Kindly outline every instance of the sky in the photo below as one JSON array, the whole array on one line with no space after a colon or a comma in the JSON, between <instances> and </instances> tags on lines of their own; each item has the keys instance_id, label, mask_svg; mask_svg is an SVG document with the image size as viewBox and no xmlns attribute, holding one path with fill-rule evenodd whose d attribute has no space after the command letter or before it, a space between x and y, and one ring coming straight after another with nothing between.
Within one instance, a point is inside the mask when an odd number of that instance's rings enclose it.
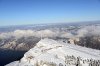
<instances>
[{"instance_id":1,"label":"sky","mask_svg":"<svg viewBox=\"0 0 100 66\"><path fill-rule=\"evenodd\" d=\"M63 22L64 23L73 22L90 21L100 20L100 0L0 0L0 26L13 25L18 25L35 24L52 23L59 23Z\"/></svg>"}]
</instances>

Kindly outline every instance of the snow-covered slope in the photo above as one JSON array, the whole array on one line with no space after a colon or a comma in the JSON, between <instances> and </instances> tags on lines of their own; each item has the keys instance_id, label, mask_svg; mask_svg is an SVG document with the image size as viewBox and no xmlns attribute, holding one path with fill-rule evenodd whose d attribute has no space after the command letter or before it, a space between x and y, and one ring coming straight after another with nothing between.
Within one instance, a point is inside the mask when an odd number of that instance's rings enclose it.
<instances>
[{"instance_id":1,"label":"snow-covered slope","mask_svg":"<svg viewBox=\"0 0 100 66\"><path fill-rule=\"evenodd\" d=\"M96 50L92 49L79 46L71 44L60 42L50 39L43 39L39 41L35 47L31 49L27 52L25 53L23 58L21 60L12 62L11 63L6 65L7 66L66 66L64 65L69 66L78 66L76 65L89 66L91 64L96 64L100 65L100 50Z\"/></svg>"}]
</instances>

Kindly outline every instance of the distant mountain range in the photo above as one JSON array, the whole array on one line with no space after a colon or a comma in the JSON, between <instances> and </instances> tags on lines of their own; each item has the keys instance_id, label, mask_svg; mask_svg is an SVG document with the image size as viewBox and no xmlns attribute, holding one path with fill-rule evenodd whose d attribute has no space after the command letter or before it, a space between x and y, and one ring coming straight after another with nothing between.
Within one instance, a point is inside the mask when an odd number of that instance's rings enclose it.
<instances>
[{"instance_id":1,"label":"distant mountain range","mask_svg":"<svg viewBox=\"0 0 100 66\"><path fill-rule=\"evenodd\" d=\"M100 24L100 21L84 21L82 22L73 22L69 23L71 22L67 23L63 23L65 22L60 23L56 23L42 24L37 24L31 25L33 24L29 25L17 25L5 26L1 26L0 29L0 33L3 32L8 32L13 31L17 29L26 30L26 29L30 29L34 30L35 29L39 30L42 29L50 28L59 27L57 28L72 26L70 25L74 26L87 25Z\"/></svg>"}]
</instances>

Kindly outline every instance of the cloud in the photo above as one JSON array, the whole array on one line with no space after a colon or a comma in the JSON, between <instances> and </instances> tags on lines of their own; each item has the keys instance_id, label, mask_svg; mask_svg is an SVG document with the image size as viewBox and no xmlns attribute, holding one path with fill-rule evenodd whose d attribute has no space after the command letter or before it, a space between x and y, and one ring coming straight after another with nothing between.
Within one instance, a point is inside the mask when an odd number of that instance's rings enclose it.
<instances>
[{"instance_id":1,"label":"cloud","mask_svg":"<svg viewBox=\"0 0 100 66\"><path fill-rule=\"evenodd\" d=\"M36 31L36 37L41 37L39 36L46 37L55 37L56 35L56 33L50 30L47 29L45 30Z\"/></svg>"},{"instance_id":2,"label":"cloud","mask_svg":"<svg viewBox=\"0 0 100 66\"><path fill-rule=\"evenodd\" d=\"M13 36L17 38L23 37L34 36L35 35L35 31L29 30L16 30L13 32Z\"/></svg>"},{"instance_id":3,"label":"cloud","mask_svg":"<svg viewBox=\"0 0 100 66\"><path fill-rule=\"evenodd\" d=\"M94 35L95 36L100 36L100 26L86 26L82 28L77 31L77 36L79 37L90 36Z\"/></svg>"},{"instance_id":4,"label":"cloud","mask_svg":"<svg viewBox=\"0 0 100 66\"><path fill-rule=\"evenodd\" d=\"M12 32L2 33L0 34L0 38L3 38L1 39L6 38L12 37L12 36L16 38L27 37L32 36L40 38L41 36L46 38L50 37L53 38L57 37L68 38L74 36L72 34L65 31L61 31L57 29L58 30L54 29L50 30L52 29L47 29L43 30L16 30Z\"/></svg>"},{"instance_id":5,"label":"cloud","mask_svg":"<svg viewBox=\"0 0 100 66\"><path fill-rule=\"evenodd\" d=\"M60 37L65 38L72 38L74 35L70 33L66 32L63 33L62 32Z\"/></svg>"}]
</instances>

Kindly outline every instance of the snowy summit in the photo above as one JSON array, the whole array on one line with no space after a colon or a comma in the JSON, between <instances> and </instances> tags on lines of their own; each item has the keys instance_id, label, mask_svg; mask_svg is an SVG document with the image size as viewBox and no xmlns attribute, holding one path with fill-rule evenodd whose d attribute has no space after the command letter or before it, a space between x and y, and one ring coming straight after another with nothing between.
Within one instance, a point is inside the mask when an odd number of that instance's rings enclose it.
<instances>
[{"instance_id":1,"label":"snowy summit","mask_svg":"<svg viewBox=\"0 0 100 66\"><path fill-rule=\"evenodd\" d=\"M43 39L39 41L34 48L30 49L29 51L25 53L23 58L18 61L15 61L10 63L4 66L90 66L94 64L98 64L96 65L100 66L100 50L97 50L83 47L72 44L65 43L57 41L50 39Z\"/></svg>"}]
</instances>

